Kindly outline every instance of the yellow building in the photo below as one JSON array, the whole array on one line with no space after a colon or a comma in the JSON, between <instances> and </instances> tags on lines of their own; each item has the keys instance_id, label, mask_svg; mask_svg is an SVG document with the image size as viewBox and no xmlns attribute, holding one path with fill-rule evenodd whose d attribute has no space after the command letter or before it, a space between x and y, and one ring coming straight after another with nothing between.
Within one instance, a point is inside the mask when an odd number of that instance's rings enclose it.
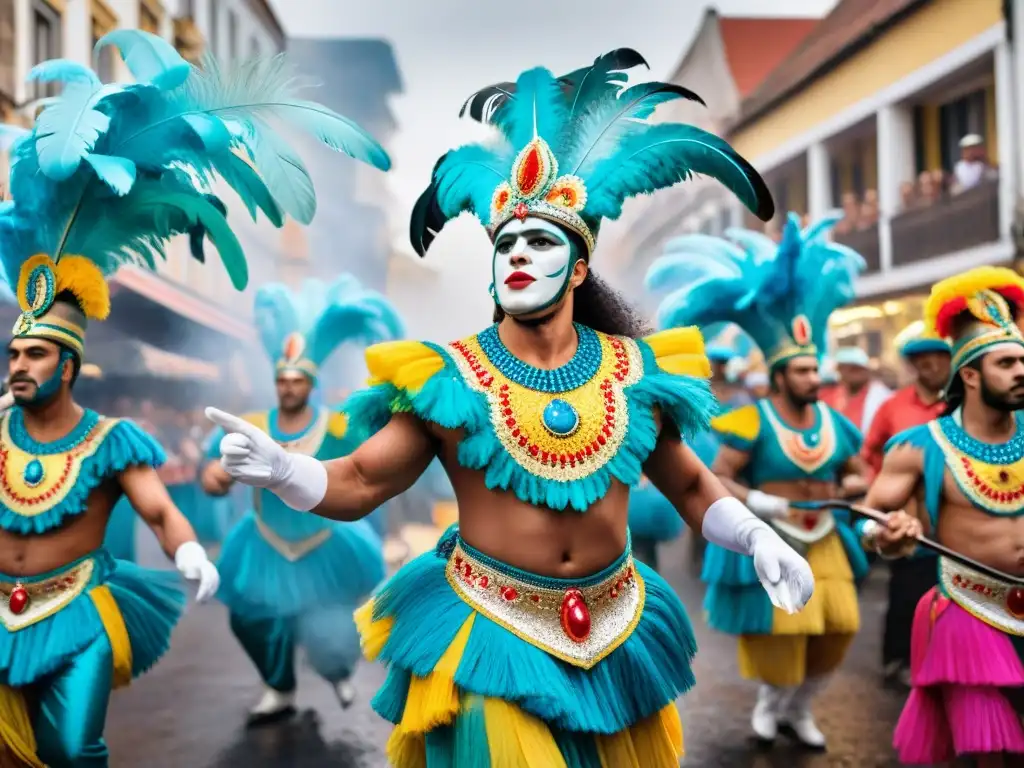
<instances>
[{"instance_id":1,"label":"yellow building","mask_svg":"<svg viewBox=\"0 0 1024 768\"><path fill-rule=\"evenodd\" d=\"M1011 233L1020 172L1016 150L1014 65L1003 8L1022 4L997 0L887 0L843 0L743 104L730 133L733 145L763 173L776 198L780 218L790 209L815 219L838 207L846 213L834 237L863 254L868 267L858 286L858 305L836 314L834 329L838 341L862 346L878 364L896 364L891 337L906 324L920 317L922 297L936 280L977 265L1011 263L1015 252ZM986 169L973 177L957 165L965 137L988 160Z\"/></svg>"}]
</instances>

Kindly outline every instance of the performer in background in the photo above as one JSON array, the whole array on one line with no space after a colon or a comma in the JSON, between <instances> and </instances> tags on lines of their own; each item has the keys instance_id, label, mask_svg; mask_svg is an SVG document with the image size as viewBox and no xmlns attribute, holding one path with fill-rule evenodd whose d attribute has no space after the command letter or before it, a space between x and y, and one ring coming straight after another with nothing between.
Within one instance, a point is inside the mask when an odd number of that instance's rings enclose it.
<instances>
[{"instance_id":1,"label":"performer in background","mask_svg":"<svg viewBox=\"0 0 1024 768\"><path fill-rule=\"evenodd\" d=\"M672 541L681 535L684 529L683 520L672 504L647 478L643 477L638 485L631 490L629 501L628 524L632 542L634 555L641 561L655 570L659 571L657 546Z\"/></svg>"},{"instance_id":2,"label":"performer in background","mask_svg":"<svg viewBox=\"0 0 1024 768\"><path fill-rule=\"evenodd\" d=\"M894 743L903 764L931 765L969 756L981 767L1016 765L1024 751L1024 726L1021 719L1024 672L1020 655L1024 633L1024 593L1013 579L1024 577L1020 554L1021 516L1024 511L1024 433L1020 411L1024 406L1024 336L1017 325L1024 305L1024 279L1008 268L982 267L936 283L925 306L925 321L930 334L952 340L952 377L945 392L948 414L894 436L865 503L880 510L906 510L891 514L888 526L869 524L863 533L884 556L907 555L921 530L955 551L1007 575L1006 579L994 578L945 557L938 558L938 584L921 599L914 617L911 648L912 690L896 728Z\"/></svg>"},{"instance_id":3,"label":"performer in background","mask_svg":"<svg viewBox=\"0 0 1024 768\"><path fill-rule=\"evenodd\" d=\"M295 652L301 646L314 670L332 686L342 707L350 706L356 693L349 679L360 656L359 639L351 614L385 576L381 541L368 520L344 524L294 511L270 491L256 489L251 510L228 534L218 564L224 580L218 597L229 609L231 630L253 662L266 689L249 714L252 726L294 715L296 689ZM324 362L343 344L399 338L403 335L400 317L384 297L363 288L353 277L345 275L330 285L308 279L297 295L281 284L264 285L256 292L254 316L266 352L274 364L278 407L242 417L291 451L326 461L348 455L357 444L349 433L346 416L338 410L309 404ZM212 495L225 496L234 482L218 461L209 461L203 472L203 488ZM209 459L221 458L222 429L211 435Z\"/></svg>"},{"instance_id":4,"label":"performer in background","mask_svg":"<svg viewBox=\"0 0 1024 768\"><path fill-rule=\"evenodd\" d=\"M600 220L619 216L623 200L703 172L723 180L763 219L772 216L770 197L757 173L722 140L688 125L646 123L656 104L693 94L669 83L623 86L623 71L645 62L636 52L622 48L563 78L537 68L470 98L467 111L494 124L501 137L451 151L437 164L430 186L414 209L411 229L415 248L422 253L446 221L468 210L478 215L494 242L491 289L497 322L480 333L447 345L403 341L369 348L366 358L376 385L348 401L351 423L374 435L349 457L325 463L287 451L249 423L212 409L209 416L230 431L222 443L224 469L242 482L266 487L292 507L336 519L355 520L410 486L437 455L452 480L459 506L459 524L446 531L435 550L412 561L392 577L358 616L365 651L388 664L388 677L373 706L396 726L387 750L395 766L463 766L475 763L540 768L589 765L610 768L677 768L683 738L674 700L692 685L693 631L671 586L631 556L627 524L629 489L645 473L695 529L722 545L753 556L771 600L790 611L801 609L813 590L808 566L775 533L734 499L686 447L686 437L706 427L713 403L706 379L710 371L699 332L685 328L648 336L618 296L589 271Z\"/></svg>"},{"instance_id":5,"label":"performer in background","mask_svg":"<svg viewBox=\"0 0 1024 768\"><path fill-rule=\"evenodd\" d=\"M873 421L880 407L891 397L892 393L883 383L875 378L871 369L869 357L865 351L856 347L842 347L835 351L834 360L838 372L839 382L834 394L835 399L831 405L848 419L865 435L869 433Z\"/></svg>"},{"instance_id":6,"label":"performer in background","mask_svg":"<svg viewBox=\"0 0 1024 768\"><path fill-rule=\"evenodd\" d=\"M41 110L33 129L14 141L9 189L13 200L0 206L0 261L23 309L8 350L12 394L19 405L0 420L0 712L0 762L55 768L108 765L103 729L110 691L149 669L166 650L184 598L171 575L146 571L112 558L101 548L111 509L123 493L151 528L183 577L198 581L200 600L216 592L219 575L155 473L164 456L158 445L129 421L105 418L74 403L73 388L81 368L87 320L105 319L110 307L106 278L126 263L155 268L172 236L189 234L192 256L203 262L205 239L211 240L235 287L244 289L247 278L243 252L225 217L226 206L208 190L216 178L233 188L255 215L258 206L278 226L285 211L305 221L313 214L309 180L292 150L264 121L276 113L330 144L386 167L387 157L375 142L347 121L315 103L296 99L280 58L200 73L160 37L122 28L102 38L96 48L117 47L137 82L126 86L101 83L91 69L65 60L47 61L33 69L30 79L63 82L62 93ZM285 157L291 168L270 189L241 153L270 179Z\"/></svg>"},{"instance_id":7,"label":"performer in background","mask_svg":"<svg viewBox=\"0 0 1024 768\"><path fill-rule=\"evenodd\" d=\"M723 442L713 468L724 484L806 556L815 577L815 594L802 612L791 616L773 607L758 585L756 562L729 549L708 545L702 577L708 585L705 607L711 627L739 637L739 666L742 676L762 682L750 722L760 740L774 741L781 726L787 726L804 746L825 748L825 740L811 713L811 701L842 661L860 624L855 581L867 573L866 557L849 522L828 511L798 511L798 503L863 492L865 486L859 453L861 438L856 427L836 411L818 402L818 352L825 347L829 314L854 298L853 282L864 263L854 251L826 239L837 218L827 218L801 231L799 217L790 213L780 244L754 231L731 230L726 233L732 241L699 236L676 239L672 252L655 261L648 276L648 286L672 288L682 271L690 270L688 282L666 298L658 309L662 327L733 321L751 336L764 353L773 390L767 398L719 416L712 424ZM694 278L691 272L703 265L704 275Z\"/></svg>"},{"instance_id":8,"label":"performer in background","mask_svg":"<svg viewBox=\"0 0 1024 768\"><path fill-rule=\"evenodd\" d=\"M898 391L879 408L865 441L862 453L872 477L881 469L884 447L895 435L912 427L926 423L942 415L946 407L942 397L950 376L950 346L944 339L929 337L922 321L917 321L896 336L895 342L901 356L915 372L914 382ZM887 610L885 619L882 650L884 674L887 680L897 680L910 686L911 628L913 615L920 598L935 585L937 576L935 560L932 551L921 548L913 557L896 559L889 563L891 573L889 581Z\"/></svg>"}]
</instances>

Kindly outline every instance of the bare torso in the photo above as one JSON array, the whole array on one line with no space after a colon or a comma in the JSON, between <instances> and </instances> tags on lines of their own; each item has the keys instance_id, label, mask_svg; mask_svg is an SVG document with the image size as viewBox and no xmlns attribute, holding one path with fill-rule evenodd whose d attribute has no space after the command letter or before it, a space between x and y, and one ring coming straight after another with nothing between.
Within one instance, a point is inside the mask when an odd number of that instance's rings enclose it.
<instances>
[{"instance_id":1,"label":"bare torso","mask_svg":"<svg viewBox=\"0 0 1024 768\"><path fill-rule=\"evenodd\" d=\"M975 560L1007 573L1019 576L1024 575L1024 516L1015 517L999 516L983 512L968 501L947 470L944 477L937 532L939 541L949 547Z\"/></svg>"},{"instance_id":2,"label":"bare torso","mask_svg":"<svg viewBox=\"0 0 1024 768\"><path fill-rule=\"evenodd\" d=\"M100 548L103 544L111 511L121 492L116 481L110 480L94 490L89 498L87 510L82 514L68 517L62 526L46 533L26 536L14 534L0 529L0 573L12 576L33 576L57 569L82 557Z\"/></svg>"},{"instance_id":3,"label":"bare torso","mask_svg":"<svg viewBox=\"0 0 1024 768\"><path fill-rule=\"evenodd\" d=\"M512 493L486 489L483 472L462 468L457 461L457 446L462 434L428 424L428 429L439 444L438 454L450 477L458 502L460 534L469 545L502 562L535 574L556 578L577 578L595 573L612 563L622 554L626 544L629 489L616 481L604 497L582 514L571 509L559 512L525 503Z\"/></svg>"}]
</instances>

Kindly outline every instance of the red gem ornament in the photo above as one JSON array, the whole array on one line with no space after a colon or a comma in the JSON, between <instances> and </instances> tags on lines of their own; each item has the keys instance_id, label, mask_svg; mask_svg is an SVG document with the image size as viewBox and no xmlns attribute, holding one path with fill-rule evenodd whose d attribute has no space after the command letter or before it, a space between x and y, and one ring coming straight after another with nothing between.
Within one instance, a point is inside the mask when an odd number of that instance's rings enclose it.
<instances>
[{"instance_id":1,"label":"red gem ornament","mask_svg":"<svg viewBox=\"0 0 1024 768\"><path fill-rule=\"evenodd\" d=\"M1006 602L1007 609L1015 618L1024 618L1024 589L1018 587L1010 590L1007 595Z\"/></svg>"},{"instance_id":2,"label":"red gem ornament","mask_svg":"<svg viewBox=\"0 0 1024 768\"><path fill-rule=\"evenodd\" d=\"M792 320L792 330L794 341L801 346L809 345L811 341L811 327L808 319L804 315L800 315Z\"/></svg>"},{"instance_id":3,"label":"red gem ornament","mask_svg":"<svg viewBox=\"0 0 1024 768\"><path fill-rule=\"evenodd\" d=\"M526 219L529 214L529 210L525 203L521 202L516 205L513 212L515 217L521 221Z\"/></svg>"},{"instance_id":4,"label":"red gem ornament","mask_svg":"<svg viewBox=\"0 0 1024 768\"><path fill-rule=\"evenodd\" d=\"M813 530L817 526L818 520L818 516L815 514L808 514L803 517L803 527L808 531Z\"/></svg>"},{"instance_id":5,"label":"red gem ornament","mask_svg":"<svg viewBox=\"0 0 1024 768\"><path fill-rule=\"evenodd\" d=\"M29 600L29 596L26 590L22 585L18 584L14 588L11 593L9 599L9 608L12 614L18 615L24 612L28 605Z\"/></svg>"},{"instance_id":6,"label":"red gem ornament","mask_svg":"<svg viewBox=\"0 0 1024 768\"><path fill-rule=\"evenodd\" d=\"M591 628L591 616L582 593L576 589L566 591L561 608L561 622L564 633L573 641L579 643L584 641L589 636Z\"/></svg>"},{"instance_id":7,"label":"red gem ornament","mask_svg":"<svg viewBox=\"0 0 1024 768\"><path fill-rule=\"evenodd\" d=\"M542 166L543 160L540 154L539 148L535 142L524 158L518 170L517 177L517 181L521 194L528 197L535 189L539 181L543 170Z\"/></svg>"}]
</instances>

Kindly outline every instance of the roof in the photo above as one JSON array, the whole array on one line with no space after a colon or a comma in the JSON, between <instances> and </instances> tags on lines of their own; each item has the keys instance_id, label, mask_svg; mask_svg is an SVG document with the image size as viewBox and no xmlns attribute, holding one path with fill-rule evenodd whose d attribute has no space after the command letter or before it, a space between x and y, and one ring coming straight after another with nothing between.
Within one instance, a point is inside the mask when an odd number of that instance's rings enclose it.
<instances>
[{"instance_id":1,"label":"roof","mask_svg":"<svg viewBox=\"0 0 1024 768\"><path fill-rule=\"evenodd\" d=\"M773 18L719 17L719 28L727 62L734 81L741 98L749 96L765 79L808 35L821 22L813 18Z\"/></svg>"},{"instance_id":2,"label":"roof","mask_svg":"<svg viewBox=\"0 0 1024 768\"><path fill-rule=\"evenodd\" d=\"M914 11L929 0L841 0L830 14L820 21L796 48L791 55L782 62L744 102L737 128L768 112L787 97L868 45L879 35Z\"/></svg>"}]
</instances>

